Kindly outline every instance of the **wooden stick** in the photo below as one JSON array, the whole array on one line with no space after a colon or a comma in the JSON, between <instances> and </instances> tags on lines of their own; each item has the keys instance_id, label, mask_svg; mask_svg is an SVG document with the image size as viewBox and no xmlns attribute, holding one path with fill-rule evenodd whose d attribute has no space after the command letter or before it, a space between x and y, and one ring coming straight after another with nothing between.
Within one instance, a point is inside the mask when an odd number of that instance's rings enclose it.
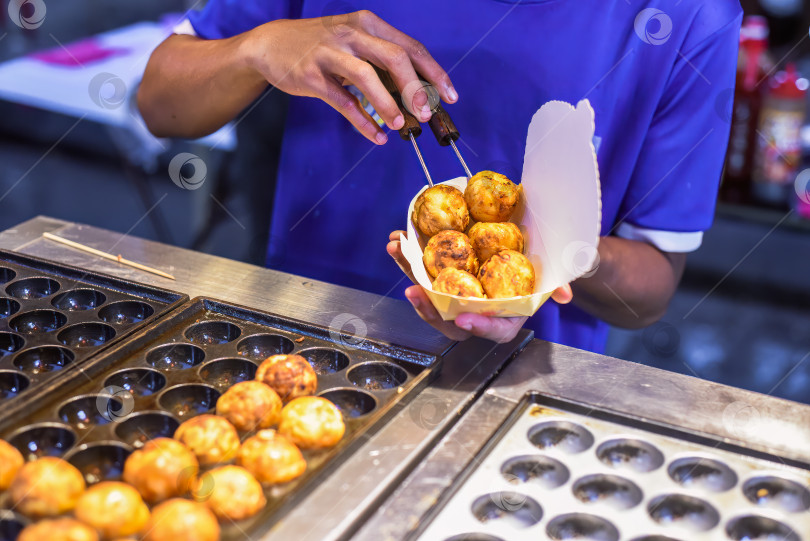
<instances>
[{"instance_id":1,"label":"wooden stick","mask_svg":"<svg viewBox=\"0 0 810 541\"><path fill-rule=\"evenodd\" d=\"M42 236L45 238L100 257L147 272L152 273L175 281L175 277L167 273L124 258L120 254L115 256L88 246L54 235L48 232L44 232Z\"/></svg>"}]
</instances>

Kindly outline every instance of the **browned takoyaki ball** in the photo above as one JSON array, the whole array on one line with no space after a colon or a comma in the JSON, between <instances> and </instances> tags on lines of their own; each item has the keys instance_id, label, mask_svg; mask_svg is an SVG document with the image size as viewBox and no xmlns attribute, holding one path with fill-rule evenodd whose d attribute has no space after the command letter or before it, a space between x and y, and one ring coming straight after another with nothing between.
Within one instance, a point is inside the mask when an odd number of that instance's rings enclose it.
<instances>
[{"instance_id":1,"label":"browned takoyaki ball","mask_svg":"<svg viewBox=\"0 0 810 541\"><path fill-rule=\"evenodd\" d=\"M21 453L14 447L5 441L0 439L0 492L8 489L12 481L23 464L24 459Z\"/></svg>"},{"instance_id":2,"label":"browned takoyaki ball","mask_svg":"<svg viewBox=\"0 0 810 541\"><path fill-rule=\"evenodd\" d=\"M275 391L267 385L259 381L243 381L232 386L217 400L216 413L231 422L237 430L245 432L257 429L269 428L277 424L280 419L280 414L283 404L281 399Z\"/></svg>"},{"instance_id":3,"label":"browned takoyaki ball","mask_svg":"<svg viewBox=\"0 0 810 541\"><path fill-rule=\"evenodd\" d=\"M479 222L507 222L519 201L520 193L519 187L504 175L490 171L482 171L470 178L464 193L464 198L473 219Z\"/></svg>"},{"instance_id":4,"label":"browned takoyaki ball","mask_svg":"<svg viewBox=\"0 0 810 541\"><path fill-rule=\"evenodd\" d=\"M479 262L469 238L462 232L448 230L438 233L429 240L423 254L423 261L427 271L431 278L435 278L442 269L449 267L460 269L473 274L477 273L479 266Z\"/></svg>"},{"instance_id":5,"label":"browned takoyaki ball","mask_svg":"<svg viewBox=\"0 0 810 541\"><path fill-rule=\"evenodd\" d=\"M258 368L255 379L266 384L274 390L285 403L297 397L310 395L314 394L317 388L317 376L313 368L305 358L296 354L281 354L271 356L264 360Z\"/></svg>"},{"instance_id":6,"label":"browned takoyaki ball","mask_svg":"<svg viewBox=\"0 0 810 541\"><path fill-rule=\"evenodd\" d=\"M35 461L26 463L20 468L9 489L11 501L17 511L31 518L37 519L57 516L73 509L86 486L84 478L79 470L69 463L61 459L53 457L43 457Z\"/></svg>"},{"instance_id":7,"label":"browned takoyaki ball","mask_svg":"<svg viewBox=\"0 0 810 541\"><path fill-rule=\"evenodd\" d=\"M188 490L191 482L196 476L199 470L199 464L195 455L181 443L169 438L157 438L146 442L142 448L133 452L127 459L124 466L123 479L135 487L146 501L150 503L156 503L166 499L185 494Z\"/></svg>"},{"instance_id":8,"label":"browned takoyaki ball","mask_svg":"<svg viewBox=\"0 0 810 541\"><path fill-rule=\"evenodd\" d=\"M523 253L524 247L524 238L518 226L510 222L495 223L481 222L477 222L472 226L468 232L468 236L481 264L487 261L491 256L500 251L505 249L512 250Z\"/></svg>"},{"instance_id":9,"label":"browned takoyaki ball","mask_svg":"<svg viewBox=\"0 0 810 541\"><path fill-rule=\"evenodd\" d=\"M110 481L105 481L92 486L80 497L76 505L75 512L76 518L94 528L106 539L111 539L139 534L145 527L150 515L149 510L136 489L130 485L122 482Z\"/></svg>"},{"instance_id":10,"label":"browned takoyaki ball","mask_svg":"<svg viewBox=\"0 0 810 541\"><path fill-rule=\"evenodd\" d=\"M506 298L533 294L535 285L535 271L531 262L521 253L511 250L503 250L492 256L481 268L478 277L488 298Z\"/></svg>"},{"instance_id":11,"label":"browned takoyaki ball","mask_svg":"<svg viewBox=\"0 0 810 541\"><path fill-rule=\"evenodd\" d=\"M175 498L164 502L154 508L150 520L146 526L143 541L220 541L220 528L215 515L208 507L203 504L179 498Z\"/></svg>"},{"instance_id":12,"label":"browned takoyaki ball","mask_svg":"<svg viewBox=\"0 0 810 541\"><path fill-rule=\"evenodd\" d=\"M219 519L241 520L254 515L262 509L266 502L262 487L252 474L242 467L231 465L216 468L205 473L195 480L192 489L192 495L196 501L203 502Z\"/></svg>"},{"instance_id":13,"label":"browned takoyaki ball","mask_svg":"<svg viewBox=\"0 0 810 541\"><path fill-rule=\"evenodd\" d=\"M221 463L229 462L235 458L240 446L240 440L236 429L227 419L215 415L203 414L187 420L178 427L174 434L174 439L185 445L189 450L195 454L200 465L206 466Z\"/></svg>"},{"instance_id":14,"label":"browned takoyaki ball","mask_svg":"<svg viewBox=\"0 0 810 541\"><path fill-rule=\"evenodd\" d=\"M412 220L419 231L428 236L433 236L441 231L448 230L464 231L468 225L470 217L463 193L457 188L445 185L437 185L429 188L420 194L414 204Z\"/></svg>"},{"instance_id":15,"label":"browned takoyaki ball","mask_svg":"<svg viewBox=\"0 0 810 541\"><path fill-rule=\"evenodd\" d=\"M274 430L260 430L256 435L245 440L239 453L238 464L252 473L263 484L273 484L289 482L303 474L307 467L306 462L300 450L285 437L279 434Z\"/></svg>"},{"instance_id":16,"label":"browned takoyaki ball","mask_svg":"<svg viewBox=\"0 0 810 541\"><path fill-rule=\"evenodd\" d=\"M470 297L485 298L486 296L479 280L473 275L465 271L447 267L440 272L433 283L433 290L437 292L464 297Z\"/></svg>"},{"instance_id":17,"label":"browned takoyaki ball","mask_svg":"<svg viewBox=\"0 0 810 541\"><path fill-rule=\"evenodd\" d=\"M312 449L332 447L337 444L344 435L345 427L340 410L330 401L321 397L301 397L292 401L283 408L278 432L303 449Z\"/></svg>"},{"instance_id":18,"label":"browned takoyaki ball","mask_svg":"<svg viewBox=\"0 0 810 541\"><path fill-rule=\"evenodd\" d=\"M32 524L24 528L17 537L17 541L99 541L98 533L92 528L74 518L66 518L49 519L43 520Z\"/></svg>"}]
</instances>

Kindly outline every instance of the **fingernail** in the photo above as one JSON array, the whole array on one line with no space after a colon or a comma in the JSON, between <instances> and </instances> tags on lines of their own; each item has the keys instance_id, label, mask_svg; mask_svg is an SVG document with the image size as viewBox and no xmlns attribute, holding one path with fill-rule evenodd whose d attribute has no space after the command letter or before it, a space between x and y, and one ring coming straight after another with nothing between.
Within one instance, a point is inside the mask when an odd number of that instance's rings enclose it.
<instances>
[{"instance_id":1,"label":"fingernail","mask_svg":"<svg viewBox=\"0 0 810 541\"><path fill-rule=\"evenodd\" d=\"M473 326L471 322L464 322L462 323L457 325L464 330L469 331L471 331Z\"/></svg>"},{"instance_id":2,"label":"fingernail","mask_svg":"<svg viewBox=\"0 0 810 541\"><path fill-rule=\"evenodd\" d=\"M386 134L382 132L380 132L376 135L376 139L377 143L381 145L386 143L388 140L388 138Z\"/></svg>"},{"instance_id":3,"label":"fingernail","mask_svg":"<svg viewBox=\"0 0 810 541\"><path fill-rule=\"evenodd\" d=\"M453 86L448 86L447 89L447 93L448 97L451 102L454 102L458 100L458 95L456 91Z\"/></svg>"},{"instance_id":4,"label":"fingernail","mask_svg":"<svg viewBox=\"0 0 810 541\"><path fill-rule=\"evenodd\" d=\"M394 129L398 130L403 127L405 122L403 116L399 114L394 120L391 127Z\"/></svg>"}]
</instances>

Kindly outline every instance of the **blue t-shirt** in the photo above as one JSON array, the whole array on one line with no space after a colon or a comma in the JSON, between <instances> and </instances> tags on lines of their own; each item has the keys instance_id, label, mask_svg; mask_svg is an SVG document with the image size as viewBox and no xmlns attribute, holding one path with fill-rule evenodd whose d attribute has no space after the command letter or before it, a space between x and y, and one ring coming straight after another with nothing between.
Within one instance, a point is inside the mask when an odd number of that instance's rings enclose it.
<instances>
[{"instance_id":1,"label":"blue t-shirt","mask_svg":"<svg viewBox=\"0 0 810 541\"><path fill-rule=\"evenodd\" d=\"M351 2L323 0L210 0L204 10L190 14L190 22L198 36L212 40L232 36L278 18L308 18L367 9L422 43L449 73L460 97L457 104L446 106L461 134L459 147L472 171L490 169L519 181L528 125L534 112L548 100L563 100L573 104L587 97L595 110L602 197L602 234L647 241L665 251L684 252L698 248L702 232L710 227L729 129L727 110L733 91L741 12L738 0L633 1L619 0L428 0ZM408 282L384 249L390 231L405 228L407 204L426 181L411 147L392 132L388 144L378 147L364 139L344 118L319 99L293 97L290 102L278 175L267 264L276 269L382 294L400 296ZM547 302L527 324L541 338L601 353L609 326L575 306ZM427 128L420 145L434 179L442 180L464 175L452 149L438 146Z\"/></svg>"}]
</instances>

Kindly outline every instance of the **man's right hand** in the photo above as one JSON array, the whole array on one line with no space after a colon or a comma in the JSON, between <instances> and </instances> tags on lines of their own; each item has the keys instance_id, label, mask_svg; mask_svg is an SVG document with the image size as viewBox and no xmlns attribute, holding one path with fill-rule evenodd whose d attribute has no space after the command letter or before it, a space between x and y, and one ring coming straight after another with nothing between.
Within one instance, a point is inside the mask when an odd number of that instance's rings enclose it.
<instances>
[{"instance_id":1,"label":"man's right hand","mask_svg":"<svg viewBox=\"0 0 810 541\"><path fill-rule=\"evenodd\" d=\"M158 136L198 137L216 130L234 117L258 96L268 83L289 94L320 98L346 117L370 141L382 145L387 139L385 133L344 86L352 83L362 92L389 128L398 129L404 125L404 119L397 105L378 77L372 64L390 73L402 96L403 103L422 122L427 121L431 114L428 94L417 76L417 71L432 85L445 102L452 103L459 99L447 74L431 56L422 44L394 28L369 11L311 19L271 21L235 37L221 40L203 40L193 36L173 35L155 50L146 69L138 98L140 108L149 128Z\"/></svg>"},{"instance_id":2,"label":"man's right hand","mask_svg":"<svg viewBox=\"0 0 810 541\"><path fill-rule=\"evenodd\" d=\"M344 85L353 84L362 92L389 128L397 130L403 126L404 120L397 105L373 69L373 64L390 73L407 106L421 122L426 122L431 114L427 95L417 76L417 70L432 84L444 101L451 103L458 99L446 72L439 66L421 43L394 28L368 10L314 19L272 21L251 31L245 43L252 66L269 83L290 94L320 98L341 113L368 139L379 144L386 142L387 137Z\"/></svg>"}]
</instances>

